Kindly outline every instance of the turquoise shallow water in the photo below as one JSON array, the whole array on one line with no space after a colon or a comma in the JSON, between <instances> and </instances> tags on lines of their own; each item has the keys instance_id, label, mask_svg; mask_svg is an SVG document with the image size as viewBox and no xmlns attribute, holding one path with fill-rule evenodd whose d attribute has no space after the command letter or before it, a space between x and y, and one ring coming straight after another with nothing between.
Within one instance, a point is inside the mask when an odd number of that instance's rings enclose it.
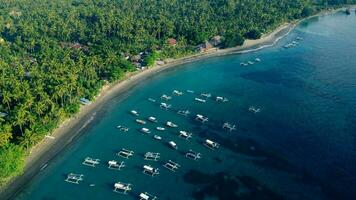
<instances>
[{"instance_id":1,"label":"turquoise shallow water","mask_svg":"<svg viewBox=\"0 0 356 200\"><path fill-rule=\"evenodd\" d=\"M85 131L85 134L51 162L16 198L21 200L30 199L137 199L140 192L148 192L156 195L161 199L339 199L356 199L356 173L356 58L356 15L347 16L340 13L310 19L302 23L288 36L273 47L252 53L213 58L181 66L163 73L143 82L126 94L112 100ZM152 139L153 134L159 134L153 129L156 125L148 122L145 126L134 123L136 118L128 112L133 109L139 111L143 119L155 115L161 123L170 120L179 125L178 129L169 129L161 133L162 141ZM186 93L181 96L172 96L172 110L166 111L159 108L159 97L163 94L170 94L175 89L183 91L194 90L196 94ZM210 99L205 103L197 103L193 99L204 91L216 96L223 96L229 98L229 102L222 104ZM195 121L193 116L186 118L175 113L180 109L188 109L194 114L200 113L209 117L209 122L203 125ZM134 190L127 195L122 195L112 192L113 184L118 181L131 183ZM63 180L69 172L84 174L84 180L80 185L69 184ZM145 163L160 168L160 176L150 177L142 173L142 167ZM121 171L108 170L106 162L113 159L126 162L126 167ZM170 159L176 161L182 166L176 173L172 173L162 167L163 163ZM132 149L136 152L132 159L126 160L114 155L122 148ZM222 145L218 150L212 151L201 145L206 137L218 142ZM148 151L161 152L161 159L157 162L143 160L143 154ZM94 168L80 164L86 156L101 159L101 164ZM185 158L184 153L190 149L202 153L202 159L195 161ZM237 131L230 133L221 129L221 124L226 121L233 122L238 125ZM187 130L195 134L189 142L177 137L178 130ZM255 59L257 56L263 61L248 67L241 67L239 63ZM288 49L282 47L296 38L303 38L296 47ZM130 132L123 133L114 128L120 124L130 127ZM138 131L139 127L148 127L155 133L144 135ZM166 143L172 139L178 144L178 150L171 149ZM260 113L252 113L247 109L251 106L262 108ZM149 102L147 98L158 99L157 103Z\"/></svg>"}]
</instances>

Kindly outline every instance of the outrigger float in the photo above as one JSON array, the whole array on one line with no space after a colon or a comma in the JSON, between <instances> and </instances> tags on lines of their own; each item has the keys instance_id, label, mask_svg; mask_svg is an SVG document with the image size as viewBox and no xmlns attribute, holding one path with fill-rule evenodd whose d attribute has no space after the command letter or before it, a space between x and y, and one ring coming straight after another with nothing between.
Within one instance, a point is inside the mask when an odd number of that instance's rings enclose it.
<instances>
[{"instance_id":1,"label":"outrigger float","mask_svg":"<svg viewBox=\"0 0 356 200\"><path fill-rule=\"evenodd\" d=\"M162 140L162 137L158 135L154 135L153 138L157 140Z\"/></svg>"},{"instance_id":2,"label":"outrigger float","mask_svg":"<svg viewBox=\"0 0 356 200\"><path fill-rule=\"evenodd\" d=\"M180 131L179 134L180 132L179 137L186 139L187 140L188 140L192 137L192 133L189 133L185 131Z\"/></svg>"},{"instance_id":3,"label":"outrigger float","mask_svg":"<svg viewBox=\"0 0 356 200\"><path fill-rule=\"evenodd\" d=\"M166 100L167 101L172 99L172 97L167 95L163 94L161 97L162 100Z\"/></svg>"},{"instance_id":4,"label":"outrigger float","mask_svg":"<svg viewBox=\"0 0 356 200\"><path fill-rule=\"evenodd\" d=\"M68 174L66 179L64 180L67 182L75 184L79 184L82 180L83 182L83 179L84 175L82 174L77 174L71 173L69 174Z\"/></svg>"},{"instance_id":5,"label":"outrigger float","mask_svg":"<svg viewBox=\"0 0 356 200\"><path fill-rule=\"evenodd\" d=\"M170 147L176 150L178 149L178 148L177 144L173 141L169 141L168 144Z\"/></svg>"},{"instance_id":6,"label":"outrigger float","mask_svg":"<svg viewBox=\"0 0 356 200\"><path fill-rule=\"evenodd\" d=\"M116 128L123 132L128 132L129 130L129 128L121 125L118 125Z\"/></svg>"},{"instance_id":7,"label":"outrigger float","mask_svg":"<svg viewBox=\"0 0 356 200\"><path fill-rule=\"evenodd\" d=\"M118 182L114 184L114 192L120 193L123 194L127 194L128 192L132 190L131 185L132 184L126 183Z\"/></svg>"},{"instance_id":8,"label":"outrigger float","mask_svg":"<svg viewBox=\"0 0 356 200\"><path fill-rule=\"evenodd\" d=\"M192 150L189 150L185 155L186 157L194 160L197 160L201 158L201 153L196 152Z\"/></svg>"},{"instance_id":9,"label":"outrigger float","mask_svg":"<svg viewBox=\"0 0 356 200\"><path fill-rule=\"evenodd\" d=\"M140 124L146 124L146 121L140 119L136 119L136 122Z\"/></svg>"},{"instance_id":10,"label":"outrigger float","mask_svg":"<svg viewBox=\"0 0 356 200\"><path fill-rule=\"evenodd\" d=\"M117 153L118 156L128 159L134 155L134 151L128 150L124 148L122 148L122 150Z\"/></svg>"},{"instance_id":11,"label":"outrigger float","mask_svg":"<svg viewBox=\"0 0 356 200\"><path fill-rule=\"evenodd\" d=\"M145 161L146 160L153 161L158 161L160 157L160 153L150 152L146 152L144 156Z\"/></svg>"},{"instance_id":12,"label":"outrigger float","mask_svg":"<svg viewBox=\"0 0 356 200\"><path fill-rule=\"evenodd\" d=\"M108 168L110 169L117 170L121 170L124 166L125 168L125 162L123 161L120 162L113 160L109 161L108 162Z\"/></svg>"},{"instance_id":13,"label":"outrigger float","mask_svg":"<svg viewBox=\"0 0 356 200\"><path fill-rule=\"evenodd\" d=\"M223 102L224 103L229 101L227 98L218 96L216 98L216 102Z\"/></svg>"},{"instance_id":14,"label":"outrigger float","mask_svg":"<svg viewBox=\"0 0 356 200\"><path fill-rule=\"evenodd\" d=\"M140 196L140 200L157 200L158 198L157 197L146 192L142 193L140 193L139 198Z\"/></svg>"},{"instance_id":15,"label":"outrigger float","mask_svg":"<svg viewBox=\"0 0 356 200\"><path fill-rule=\"evenodd\" d=\"M163 127L156 127L156 129L160 131L164 131L166 129Z\"/></svg>"},{"instance_id":16,"label":"outrigger float","mask_svg":"<svg viewBox=\"0 0 356 200\"><path fill-rule=\"evenodd\" d=\"M82 164L87 166L94 167L99 164L100 164L100 160L99 159L95 159L88 157L86 157L82 163Z\"/></svg>"},{"instance_id":17,"label":"outrigger float","mask_svg":"<svg viewBox=\"0 0 356 200\"><path fill-rule=\"evenodd\" d=\"M172 107L170 106L172 105L165 103L161 103L160 106L160 108L167 110Z\"/></svg>"},{"instance_id":18,"label":"outrigger float","mask_svg":"<svg viewBox=\"0 0 356 200\"><path fill-rule=\"evenodd\" d=\"M168 162L163 165L163 166L172 172L176 172L176 170L178 170L180 166L178 163L174 162L171 160L168 161Z\"/></svg>"},{"instance_id":19,"label":"outrigger float","mask_svg":"<svg viewBox=\"0 0 356 200\"><path fill-rule=\"evenodd\" d=\"M136 116L139 116L139 113L137 111L133 110L131 110L130 113Z\"/></svg>"},{"instance_id":20,"label":"outrigger float","mask_svg":"<svg viewBox=\"0 0 356 200\"><path fill-rule=\"evenodd\" d=\"M205 103L207 101L205 99L195 98L195 101L202 102L200 103Z\"/></svg>"},{"instance_id":21,"label":"outrigger float","mask_svg":"<svg viewBox=\"0 0 356 200\"><path fill-rule=\"evenodd\" d=\"M143 173L153 177L154 176L158 175L159 173L159 168L153 168L152 166L148 165L144 165L143 168Z\"/></svg>"},{"instance_id":22,"label":"outrigger float","mask_svg":"<svg viewBox=\"0 0 356 200\"><path fill-rule=\"evenodd\" d=\"M166 124L168 127L175 128L179 126L173 123L174 122L167 121Z\"/></svg>"},{"instance_id":23,"label":"outrigger float","mask_svg":"<svg viewBox=\"0 0 356 200\"><path fill-rule=\"evenodd\" d=\"M206 139L204 143L204 145L210 149L214 150L218 148L219 148L219 144L211 140L207 139Z\"/></svg>"},{"instance_id":24,"label":"outrigger float","mask_svg":"<svg viewBox=\"0 0 356 200\"><path fill-rule=\"evenodd\" d=\"M177 95L175 96L180 96L184 94L183 92L177 90L173 90L172 94Z\"/></svg>"},{"instance_id":25,"label":"outrigger float","mask_svg":"<svg viewBox=\"0 0 356 200\"><path fill-rule=\"evenodd\" d=\"M203 116L204 115L198 114L197 113L195 120L199 121L203 123L204 123L208 121L208 118Z\"/></svg>"},{"instance_id":26,"label":"outrigger float","mask_svg":"<svg viewBox=\"0 0 356 200\"><path fill-rule=\"evenodd\" d=\"M188 110L180 110L176 113L178 114L186 117L190 114L190 111Z\"/></svg>"},{"instance_id":27,"label":"outrigger float","mask_svg":"<svg viewBox=\"0 0 356 200\"><path fill-rule=\"evenodd\" d=\"M147 128L141 128L141 132L146 134L150 134L152 132Z\"/></svg>"},{"instance_id":28,"label":"outrigger float","mask_svg":"<svg viewBox=\"0 0 356 200\"><path fill-rule=\"evenodd\" d=\"M222 127L224 129L228 129L230 132L236 130L236 125L228 123L229 122L225 122Z\"/></svg>"},{"instance_id":29,"label":"outrigger float","mask_svg":"<svg viewBox=\"0 0 356 200\"><path fill-rule=\"evenodd\" d=\"M155 123L157 123L158 122L156 118L151 116L151 117L148 118L149 121Z\"/></svg>"}]
</instances>

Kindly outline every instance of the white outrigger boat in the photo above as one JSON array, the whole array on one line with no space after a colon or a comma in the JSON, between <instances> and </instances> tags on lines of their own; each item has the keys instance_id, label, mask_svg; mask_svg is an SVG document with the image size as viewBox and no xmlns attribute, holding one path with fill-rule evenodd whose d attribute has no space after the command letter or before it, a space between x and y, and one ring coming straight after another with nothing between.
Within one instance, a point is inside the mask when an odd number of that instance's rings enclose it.
<instances>
[{"instance_id":1,"label":"white outrigger boat","mask_svg":"<svg viewBox=\"0 0 356 200\"><path fill-rule=\"evenodd\" d=\"M225 97L217 96L216 98L216 102L223 102L224 103L229 101L230 100Z\"/></svg>"},{"instance_id":2,"label":"white outrigger boat","mask_svg":"<svg viewBox=\"0 0 356 200\"><path fill-rule=\"evenodd\" d=\"M132 190L131 185L131 184L119 182L118 182L114 184L114 192L120 193L123 194L128 194L126 193Z\"/></svg>"},{"instance_id":3,"label":"white outrigger boat","mask_svg":"<svg viewBox=\"0 0 356 200\"><path fill-rule=\"evenodd\" d=\"M196 152L192 150L189 150L185 155L186 157L194 160L197 160L201 158L201 153Z\"/></svg>"},{"instance_id":4,"label":"white outrigger boat","mask_svg":"<svg viewBox=\"0 0 356 200\"><path fill-rule=\"evenodd\" d=\"M236 130L236 125L235 124L231 124L227 122L225 122L222 127L224 129L229 129L227 130L232 131Z\"/></svg>"},{"instance_id":5,"label":"white outrigger boat","mask_svg":"<svg viewBox=\"0 0 356 200\"><path fill-rule=\"evenodd\" d=\"M183 116L188 116L190 113L190 111L188 110L180 110L176 113Z\"/></svg>"},{"instance_id":6,"label":"white outrigger boat","mask_svg":"<svg viewBox=\"0 0 356 200\"><path fill-rule=\"evenodd\" d=\"M156 100L152 98L148 98L148 101L152 102L156 102Z\"/></svg>"},{"instance_id":7,"label":"white outrigger boat","mask_svg":"<svg viewBox=\"0 0 356 200\"><path fill-rule=\"evenodd\" d=\"M75 184L79 184L79 182L83 181L83 176L85 175L81 174L77 174L71 173L69 174L68 174L66 179L64 180L67 182Z\"/></svg>"},{"instance_id":8,"label":"white outrigger boat","mask_svg":"<svg viewBox=\"0 0 356 200\"><path fill-rule=\"evenodd\" d=\"M171 141L168 142L168 143L171 148L172 146L172 148L177 150L178 148L177 144L175 142Z\"/></svg>"},{"instance_id":9,"label":"white outrigger boat","mask_svg":"<svg viewBox=\"0 0 356 200\"><path fill-rule=\"evenodd\" d=\"M177 163L171 160L168 161L168 162L163 165L163 166L172 172L176 172L177 169L179 169L180 165Z\"/></svg>"},{"instance_id":10,"label":"white outrigger boat","mask_svg":"<svg viewBox=\"0 0 356 200\"><path fill-rule=\"evenodd\" d=\"M253 65L255 63L251 61L246 62L250 65Z\"/></svg>"},{"instance_id":11,"label":"white outrigger boat","mask_svg":"<svg viewBox=\"0 0 356 200\"><path fill-rule=\"evenodd\" d=\"M192 90L186 90L187 93L194 93L194 91Z\"/></svg>"},{"instance_id":12,"label":"white outrigger boat","mask_svg":"<svg viewBox=\"0 0 356 200\"><path fill-rule=\"evenodd\" d=\"M192 137L192 133L189 133L185 131L179 131L179 137L183 138L187 140L188 140Z\"/></svg>"},{"instance_id":13,"label":"white outrigger boat","mask_svg":"<svg viewBox=\"0 0 356 200\"><path fill-rule=\"evenodd\" d=\"M218 148L219 146L219 144L211 140L207 139L206 139L204 143L204 145L210 149L214 150Z\"/></svg>"},{"instance_id":14,"label":"white outrigger boat","mask_svg":"<svg viewBox=\"0 0 356 200\"><path fill-rule=\"evenodd\" d=\"M202 93L201 96L208 98L210 98L212 95L209 93Z\"/></svg>"},{"instance_id":15,"label":"white outrigger boat","mask_svg":"<svg viewBox=\"0 0 356 200\"><path fill-rule=\"evenodd\" d=\"M108 168L110 169L117 170L121 170L121 168L125 167L125 162L123 161L119 162L114 160L110 160L112 161L108 161Z\"/></svg>"},{"instance_id":16,"label":"white outrigger boat","mask_svg":"<svg viewBox=\"0 0 356 200\"><path fill-rule=\"evenodd\" d=\"M199 121L203 123L204 123L208 121L208 118L203 116L204 115L198 114L197 113L195 120Z\"/></svg>"},{"instance_id":17,"label":"white outrigger boat","mask_svg":"<svg viewBox=\"0 0 356 200\"><path fill-rule=\"evenodd\" d=\"M156 118L151 116L152 117L150 117L147 119L151 122L157 123L158 122Z\"/></svg>"},{"instance_id":18,"label":"white outrigger boat","mask_svg":"<svg viewBox=\"0 0 356 200\"><path fill-rule=\"evenodd\" d=\"M122 150L117 153L117 155L123 158L124 158L128 159L134 155L134 151L128 150L124 148L122 148Z\"/></svg>"},{"instance_id":19,"label":"white outrigger boat","mask_svg":"<svg viewBox=\"0 0 356 200\"><path fill-rule=\"evenodd\" d=\"M166 124L168 127L175 128L179 126L173 123L174 122L167 121Z\"/></svg>"},{"instance_id":20,"label":"white outrigger boat","mask_svg":"<svg viewBox=\"0 0 356 200\"><path fill-rule=\"evenodd\" d=\"M248 66L248 64L246 63L242 62L241 61L240 66Z\"/></svg>"},{"instance_id":21,"label":"white outrigger boat","mask_svg":"<svg viewBox=\"0 0 356 200\"><path fill-rule=\"evenodd\" d=\"M250 109L248 110L251 112L258 113L262 110L259 108L257 108L253 106L252 106L248 108Z\"/></svg>"},{"instance_id":22,"label":"white outrigger boat","mask_svg":"<svg viewBox=\"0 0 356 200\"><path fill-rule=\"evenodd\" d=\"M154 176L158 175L159 173L159 168L153 168L152 166L148 165L144 165L143 168L143 173L153 177Z\"/></svg>"},{"instance_id":23,"label":"white outrigger boat","mask_svg":"<svg viewBox=\"0 0 356 200\"><path fill-rule=\"evenodd\" d=\"M160 131L164 131L166 129L163 127L156 127L156 129Z\"/></svg>"},{"instance_id":24,"label":"white outrigger boat","mask_svg":"<svg viewBox=\"0 0 356 200\"><path fill-rule=\"evenodd\" d=\"M131 110L130 113L136 116L139 116L139 113L135 110Z\"/></svg>"},{"instance_id":25,"label":"white outrigger boat","mask_svg":"<svg viewBox=\"0 0 356 200\"><path fill-rule=\"evenodd\" d=\"M195 101L202 102L200 103L205 103L207 101L205 99L195 98Z\"/></svg>"},{"instance_id":26,"label":"white outrigger boat","mask_svg":"<svg viewBox=\"0 0 356 200\"><path fill-rule=\"evenodd\" d=\"M171 105L166 103L161 103L160 106L163 110L164 109L169 110L167 109L171 108Z\"/></svg>"},{"instance_id":27,"label":"white outrigger boat","mask_svg":"<svg viewBox=\"0 0 356 200\"><path fill-rule=\"evenodd\" d=\"M155 200L159 199L155 196L146 192L142 193L140 193L139 198L140 196L140 200Z\"/></svg>"},{"instance_id":28,"label":"white outrigger boat","mask_svg":"<svg viewBox=\"0 0 356 200\"><path fill-rule=\"evenodd\" d=\"M255 61L257 62L261 62L261 59L260 58L256 58Z\"/></svg>"},{"instance_id":29,"label":"white outrigger boat","mask_svg":"<svg viewBox=\"0 0 356 200\"><path fill-rule=\"evenodd\" d=\"M147 128L141 128L141 132L146 134L150 134L152 132Z\"/></svg>"},{"instance_id":30,"label":"white outrigger boat","mask_svg":"<svg viewBox=\"0 0 356 200\"><path fill-rule=\"evenodd\" d=\"M162 140L162 137L158 135L154 135L153 138L157 140Z\"/></svg>"},{"instance_id":31,"label":"white outrigger boat","mask_svg":"<svg viewBox=\"0 0 356 200\"><path fill-rule=\"evenodd\" d=\"M136 122L140 124L146 124L146 121L140 119L136 119Z\"/></svg>"},{"instance_id":32,"label":"white outrigger boat","mask_svg":"<svg viewBox=\"0 0 356 200\"><path fill-rule=\"evenodd\" d=\"M94 167L99 164L100 164L100 160L98 159L94 159L90 157L86 157L82 163L82 164L87 166Z\"/></svg>"},{"instance_id":33,"label":"white outrigger boat","mask_svg":"<svg viewBox=\"0 0 356 200\"><path fill-rule=\"evenodd\" d=\"M129 130L129 128L121 125L118 125L116 128L123 132L128 132Z\"/></svg>"},{"instance_id":34,"label":"white outrigger boat","mask_svg":"<svg viewBox=\"0 0 356 200\"><path fill-rule=\"evenodd\" d=\"M144 158L145 160L154 161L158 161L160 157L160 153L148 152L146 152L144 156L146 158Z\"/></svg>"},{"instance_id":35,"label":"white outrigger boat","mask_svg":"<svg viewBox=\"0 0 356 200\"><path fill-rule=\"evenodd\" d=\"M172 94L177 95L175 96L180 96L184 94L183 92L177 90L173 90Z\"/></svg>"},{"instance_id":36,"label":"white outrigger boat","mask_svg":"<svg viewBox=\"0 0 356 200\"><path fill-rule=\"evenodd\" d=\"M172 99L172 97L165 94L164 93L161 97L162 100L166 100L167 101Z\"/></svg>"}]
</instances>

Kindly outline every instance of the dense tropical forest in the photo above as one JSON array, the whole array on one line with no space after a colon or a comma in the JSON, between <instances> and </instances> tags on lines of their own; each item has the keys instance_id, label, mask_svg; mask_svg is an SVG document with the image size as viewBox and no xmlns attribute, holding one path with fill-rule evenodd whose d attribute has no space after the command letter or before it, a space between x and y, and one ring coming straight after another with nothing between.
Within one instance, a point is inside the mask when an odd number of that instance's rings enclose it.
<instances>
[{"instance_id":1,"label":"dense tropical forest","mask_svg":"<svg viewBox=\"0 0 356 200\"><path fill-rule=\"evenodd\" d=\"M319 1L297 0L203 0L196 1L176 0L13 0L0 0L0 183L6 181L7 178L21 173L24 166L24 158L31 148L55 128L60 122L78 112L80 105L80 97L92 100L104 84L122 79L125 74L137 70L135 65L150 66L157 60L180 57L197 52L197 46L218 35L222 37L220 48L241 45L246 38L255 39L285 22L305 17L316 12L315 2L323 6L350 2L338 0Z\"/></svg>"}]
</instances>

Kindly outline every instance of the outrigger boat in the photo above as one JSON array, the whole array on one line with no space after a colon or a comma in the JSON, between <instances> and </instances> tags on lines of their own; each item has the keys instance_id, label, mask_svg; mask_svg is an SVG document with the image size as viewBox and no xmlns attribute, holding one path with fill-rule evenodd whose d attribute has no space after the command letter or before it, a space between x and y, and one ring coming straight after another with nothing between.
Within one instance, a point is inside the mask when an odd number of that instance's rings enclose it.
<instances>
[{"instance_id":1,"label":"outrigger boat","mask_svg":"<svg viewBox=\"0 0 356 200\"><path fill-rule=\"evenodd\" d=\"M177 113L177 114L185 116L187 116L191 113L190 112L189 110L179 110Z\"/></svg>"},{"instance_id":2,"label":"outrigger boat","mask_svg":"<svg viewBox=\"0 0 356 200\"><path fill-rule=\"evenodd\" d=\"M228 102L229 100L227 98L218 96L216 98L217 103L218 102Z\"/></svg>"},{"instance_id":3,"label":"outrigger boat","mask_svg":"<svg viewBox=\"0 0 356 200\"><path fill-rule=\"evenodd\" d=\"M157 200L157 197L146 192L142 193L140 193L139 198L140 196L140 200Z\"/></svg>"},{"instance_id":4,"label":"outrigger boat","mask_svg":"<svg viewBox=\"0 0 356 200\"><path fill-rule=\"evenodd\" d=\"M149 175L153 177L154 176L158 175L159 173L159 168L153 168L152 166L148 165L144 165L143 168L143 173Z\"/></svg>"},{"instance_id":5,"label":"outrigger boat","mask_svg":"<svg viewBox=\"0 0 356 200\"><path fill-rule=\"evenodd\" d=\"M153 135L154 139L158 140L162 140L162 137L158 135L154 135L154 137Z\"/></svg>"},{"instance_id":6,"label":"outrigger boat","mask_svg":"<svg viewBox=\"0 0 356 200\"><path fill-rule=\"evenodd\" d=\"M192 133L189 133L185 131L180 131L179 134L180 132L179 137L186 139L187 140L188 140L192 137Z\"/></svg>"},{"instance_id":7,"label":"outrigger boat","mask_svg":"<svg viewBox=\"0 0 356 200\"><path fill-rule=\"evenodd\" d=\"M66 179L65 180L65 181L70 183L79 184L79 182L83 181L83 176L85 175L81 174L77 174L71 173L69 174L68 174Z\"/></svg>"},{"instance_id":8,"label":"outrigger boat","mask_svg":"<svg viewBox=\"0 0 356 200\"><path fill-rule=\"evenodd\" d=\"M227 130L232 131L236 130L236 125L228 123L229 122L225 122L222 127L224 129L229 129Z\"/></svg>"},{"instance_id":9,"label":"outrigger boat","mask_svg":"<svg viewBox=\"0 0 356 200\"><path fill-rule=\"evenodd\" d=\"M156 123L158 122L156 118L151 116L151 117L148 118L149 121Z\"/></svg>"},{"instance_id":10,"label":"outrigger boat","mask_svg":"<svg viewBox=\"0 0 356 200\"><path fill-rule=\"evenodd\" d=\"M255 63L251 61L246 62L250 65L253 65Z\"/></svg>"},{"instance_id":11,"label":"outrigger boat","mask_svg":"<svg viewBox=\"0 0 356 200\"><path fill-rule=\"evenodd\" d=\"M123 132L128 132L129 130L129 128L121 125L117 126L116 128Z\"/></svg>"},{"instance_id":12,"label":"outrigger boat","mask_svg":"<svg viewBox=\"0 0 356 200\"><path fill-rule=\"evenodd\" d=\"M110 169L117 170L121 170L121 168L125 167L125 162L123 161L119 162L114 160L110 160L112 161L108 161L108 168Z\"/></svg>"},{"instance_id":13,"label":"outrigger boat","mask_svg":"<svg viewBox=\"0 0 356 200\"><path fill-rule=\"evenodd\" d=\"M167 121L166 124L168 127L175 128L179 126L173 123L174 122Z\"/></svg>"},{"instance_id":14,"label":"outrigger boat","mask_svg":"<svg viewBox=\"0 0 356 200\"><path fill-rule=\"evenodd\" d=\"M208 118L203 116L204 115L197 114L195 120L199 121L203 123L207 122L208 120Z\"/></svg>"},{"instance_id":15,"label":"outrigger boat","mask_svg":"<svg viewBox=\"0 0 356 200\"><path fill-rule=\"evenodd\" d=\"M82 163L82 164L87 166L94 167L99 164L100 164L100 160L99 159L95 159L88 157L86 157Z\"/></svg>"},{"instance_id":16,"label":"outrigger boat","mask_svg":"<svg viewBox=\"0 0 356 200\"><path fill-rule=\"evenodd\" d=\"M202 93L201 96L208 98L210 98L212 95L209 93Z\"/></svg>"},{"instance_id":17,"label":"outrigger boat","mask_svg":"<svg viewBox=\"0 0 356 200\"><path fill-rule=\"evenodd\" d=\"M248 110L251 112L258 113L262 110L259 108L257 108L253 106L252 106L248 108L250 109Z\"/></svg>"},{"instance_id":18,"label":"outrigger boat","mask_svg":"<svg viewBox=\"0 0 356 200\"><path fill-rule=\"evenodd\" d=\"M241 61L240 66L248 66L248 64L246 63L242 62Z\"/></svg>"},{"instance_id":19,"label":"outrigger boat","mask_svg":"<svg viewBox=\"0 0 356 200\"><path fill-rule=\"evenodd\" d=\"M144 158L145 160L154 161L158 161L160 157L160 153L148 152L146 152L144 156L146 158Z\"/></svg>"},{"instance_id":20,"label":"outrigger boat","mask_svg":"<svg viewBox=\"0 0 356 200\"><path fill-rule=\"evenodd\" d=\"M140 119L136 119L136 122L140 124L146 124L146 121Z\"/></svg>"},{"instance_id":21,"label":"outrigger boat","mask_svg":"<svg viewBox=\"0 0 356 200\"><path fill-rule=\"evenodd\" d=\"M189 150L185 155L186 157L194 160L197 160L201 158L201 153L196 152L192 150Z\"/></svg>"},{"instance_id":22,"label":"outrigger boat","mask_svg":"<svg viewBox=\"0 0 356 200\"><path fill-rule=\"evenodd\" d=\"M255 61L257 62L261 62L261 59L260 58L256 58Z\"/></svg>"},{"instance_id":23,"label":"outrigger boat","mask_svg":"<svg viewBox=\"0 0 356 200\"><path fill-rule=\"evenodd\" d=\"M175 142L171 141L169 142L168 143L171 148L172 148L177 150L178 148L177 144Z\"/></svg>"},{"instance_id":24,"label":"outrigger boat","mask_svg":"<svg viewBox=\"0 0 356 200\"><path fill-rule=\"evenodd\" d=\"M117 153L118 156L128 159L134 155L134 151L128 150L124 148L122 148L122 150Z\"/></svg>"},{"instance_id":25,"label":"outrigger boat","mask_svg":"<svg viewBox=\"0 0 356 200\"><path fill-rule=\"evenodd\" d=\"M205 99L195 98L195 101L202 102L200 103L205 103L207 101Z\"/></svg>"},{"instance_id":26,"label":"outrigger boat","mask_svg":"<svg viewBox=\"0 0 356 200\"><path fill-rule=\"evenodd\" d=\"M299 41L304 39L301 37L297 37L296 40L300 40Z\"/></svg>"},{"instance_id":27,"label":"outrigger boat","mask_svg":"<svg viewBox=\"0 0 356 200\"><path fill-rule=\"evenodd\" d=\"M139 113L137 111L133 110L129 111L132 112L130 113L136 116L139 116Z\"/></svg>"},{"instance_id":28,"label":"outrigger boat","mask_svg":"<svg viewBox=\"0 0 356 200\"><path fill-rule=\"evenodd\" d=\"M166 129L163 127L156 127L156 129L160 131L164 131Z\"/></svg>"},{"instance_id":29,"label":"outrigger boat","mask_svg":"<svg viewBox=\"0 0 356 200\"><path fill-rule=\"evenodd\" d=\"M219 146L219 144L211 140L207 139L206 139L204 143L204 145L210 149L214 150L218 148Z\"/></svg>"},{"instance_id":30,"label":"outrigger boat","mask_svg":"<svg viewBox=\"0 0 356 200\"><path fill-rule=\"evenodd\" d=\"M162 99L167 101L172 99L172 97L164 94L161 96L161 100Z\"/></svg>"},{"instance_id":31,"label":"outrigger boat","mask_svg":"<svg viewBox=\"0 0 356 200\"><path fill-rule=\"evenodd\" d=\"M120 193L123 194L128 194L126 193L132 190L131 185L131 184L119 182L118 182L114 184L114 192Z\"/></svg>"},{"instance_id":32,"label":"outrigger boat","mask_svg":"<svg viewBox=\"0 0 356 200\"><path fill-rule=\"evenodd\" d=\"M160 106L163 110L164 109L169 110L167 109L171 108L171 105L166 103L161 103Z\"/></svg>"},{"instance_id":33,"label":"outrigger boat","mask_svg":"<svg viewBox=\"0 0 356 200\"><path fill-rule=\"evenodd\" d=\"M187 93L194 93L194 91L192 90L186 90Z\"/></svg>"},{"instance_id":34,"label":"outrigger boat","mask_svg":"<svg viewBox=\"0 0 356 200\"><path fill-rule=\"evenodd\" d=\"M148 100L152 102L156 102L156 100L152 98L148 98Z\"/></svg>"},{"instance_id":35,"label":"outrigger boat","mask_svg":"<svg viewBox=\"0 0 356 200\"><path fill-rule=\"evenodd\" d=\"M147 128L141 128L141 132L146 134L150 134L152 132Z\"/></svg>"},{"instance_id":36,"label":"outrigger boat","mask_svg":"<svg viewBox=\"0 0 356 200\"><path fill-rule=\"evenodd\" d=\"M178 163L174 162L171 160L170 160L162 166L164 166L164 167L173 172L177 172L176 171L180 166Z\"/></svg>"},{"instance_id":37,"label":"outrigger boat","mask_svg":"<svg viewBox=\"0 0 356 200\"><path fill-rule=\"evenodd\" d=\"M172 94L179 96L183 95L183 92L177 90L173 90Z\"/></svg>"}]
</instances>

